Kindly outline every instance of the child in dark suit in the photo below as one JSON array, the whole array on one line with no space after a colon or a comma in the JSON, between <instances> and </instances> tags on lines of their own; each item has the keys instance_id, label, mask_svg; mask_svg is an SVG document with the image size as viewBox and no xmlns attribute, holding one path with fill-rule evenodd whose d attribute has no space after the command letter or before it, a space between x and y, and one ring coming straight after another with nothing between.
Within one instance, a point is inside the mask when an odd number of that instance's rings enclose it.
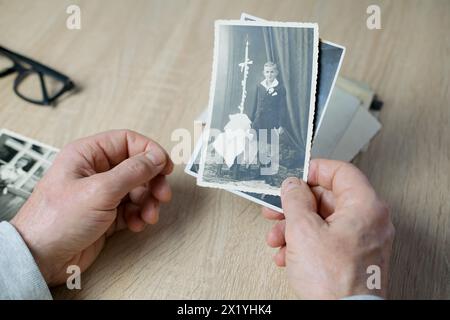
<instances>
[{"instance_id":1,"label":"child in dark suit","mask_svg":"<svg viewBox=\"0 0 450 320\"><path fill-rule=\"evenodd\" d=\"M271 143L271 129L276 129L280 133L285 122L287 110L286 109L286 89L278 82L277 77L279 72L276 64L269 61L264 66L263 74L265 78L262 82L257 85L255 106L252 117L252 128L256 130L258 134L258 140L260 137L259 129L267 129L267 142Z\"/></svg>"},{"instance_id":2,"label":"child in dark suit","mask_svg":"<svg viewBox=\"0 0 450 320\"><path fill-rule=\"evenodd\" d=\"M280 150L278 149L272 149L272 133L279 136L283 131L283 127L287 117L286 94L286 90L277 79L279 72L276 64L269 61L264 64L263 74L265 79L257 85L256 94L255 106L252 117L252 128L256 130L258 140L259 158L261 162L260 168L267 168L272 166L272 162L266 163L272 155L273 150ZM273 183L271 175L263 174L264 181L269 184ZM271 132L275 129L277 133ZM265 142L267 147L263 146ZM269 154L269 145L271 145ZM259 131L264 129L267 131ZM271 173L275 174L276 172Z\"/></svg>"}]
</instances>

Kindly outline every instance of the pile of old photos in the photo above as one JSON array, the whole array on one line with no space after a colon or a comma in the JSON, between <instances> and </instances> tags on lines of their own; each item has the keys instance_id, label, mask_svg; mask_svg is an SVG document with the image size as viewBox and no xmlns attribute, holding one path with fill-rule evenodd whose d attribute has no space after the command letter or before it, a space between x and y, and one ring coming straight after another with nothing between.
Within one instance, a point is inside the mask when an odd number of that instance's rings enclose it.
<instances>
[{"instance_id":1,"label":"pile of old photos","mask_svg":"<svg viewBox=\"0 0 450 320\"><path fill-rule=\"evenodd\" d=\"M196 123L202 127L202 135L185 170L189 174L197 177L197 185L224 189L255 202L281 212L280 189L282 181L289 176L295 176L307 180L310 157L350 161L365 147L381 126L369 109L373 104L374 94L367 85L337 76L344 57L345 48L337 44L319 39L318 25L314 23L269 22L243 13L241 19L216 21L213 66L209 104Z\"/></svg>"}]
</instances>

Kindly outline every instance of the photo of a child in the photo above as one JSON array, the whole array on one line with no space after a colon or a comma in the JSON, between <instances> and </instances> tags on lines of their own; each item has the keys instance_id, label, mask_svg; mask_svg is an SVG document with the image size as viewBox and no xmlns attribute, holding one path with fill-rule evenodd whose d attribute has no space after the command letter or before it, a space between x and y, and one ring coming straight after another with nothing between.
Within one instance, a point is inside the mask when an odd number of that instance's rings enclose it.
<instances>
[{"instance_id":1,"label":"photo of a child","mask_svg":"<svg viewBox=\"0 0 450 320\"><path fill-rule=\"evenodd\" d=\"M269 195L279 195L281 183L288 176L306 177L309 160L313 125L313 116L315 105L318 52L318 42L317 25L313 24L286 23L255 21L229 21L216 21L215 55L213 66L213 75L209 111L210 118L207 122L207 134L202 152L197 181L199 185Z\"/></svg>"},{"instance_id":2,"label":"photo of a child","mask_svg":"<svg viewBox=\"0 0 450 320\"><path fill-rule=\"evenodd\" d=\"M267 143L271 143L271 130L275 129L279 135L286 120L286 91L284 87L277 78L279 72L277 66L274 62L269 61L264 64L263 74L265 79L257 85L254 111L251 118L252 122L252 128L255 129L258 135L258 139L260 141L262 132L267 134ZM268 131L260 131L264 129Z\"/></svg>"}]
</instances>

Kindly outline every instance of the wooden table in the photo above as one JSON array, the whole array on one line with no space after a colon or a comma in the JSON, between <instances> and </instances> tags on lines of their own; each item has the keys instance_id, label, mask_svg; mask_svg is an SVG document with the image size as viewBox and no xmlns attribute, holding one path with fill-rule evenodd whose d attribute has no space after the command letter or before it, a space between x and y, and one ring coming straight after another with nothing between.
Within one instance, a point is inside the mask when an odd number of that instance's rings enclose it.
<instances>
[{"instance_id":1,"label":"wooden table","mask_svg":"<svg viewBox=\"0 0 450 320\"><path fill-rule=\"evenodd\" d=\"M355 162L369 177L376 189L390 204L397 234L392 260L390 298L450 298L450 255L450 128L449 123L450 103L450 1L280 1L171 1L76 1L81 7L82 30L68 30L66 9L73 1L0 1L0 43L68 74L83 90L65 99L54 109L37 107L21 100L12 92L12 78L0 79L0 125L49 144L60 147L76 138L112 128L131 128L155 138L169 149L177 143L170 140L174 128L186 128L193 132L193 119L207 105L211 72L214 19L237 19L243 11L268 19L284 21L315 21L319 23L321 37L348 47L341 74L371 84L385 104L381 114L382 129L367 150ZM227 299L238 298L273 299L296 298L285 279L284 271L273 264L271 258L274 251L265 245L265 236L271 225L261 217L258 206L224 191L196 187L194 179L184 174L181 164L170 178L175 194L172 203L163 208L160 223L140 234L119 233L110 240L97 262L82 277L82 291L70 291L63 286L53 290L55 298L212 298ZM373 2L381 6L382 30L368 30L366 7Z\"/></svg>"}]
</instances>

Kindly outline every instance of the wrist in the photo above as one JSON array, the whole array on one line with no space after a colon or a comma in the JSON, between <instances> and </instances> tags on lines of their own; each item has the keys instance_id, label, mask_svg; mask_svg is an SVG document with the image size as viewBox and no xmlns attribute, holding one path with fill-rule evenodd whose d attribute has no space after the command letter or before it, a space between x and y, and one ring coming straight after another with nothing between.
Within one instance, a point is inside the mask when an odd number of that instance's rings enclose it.
<instances>
[{"instance_id":1,"label":"wrist","mask_svg":"<svg viewBox=\"0 0 450 320\"><path fill-rule=\"evenodd\" d=\"M367 273L367 267L356 267L357 271L353 272L346 277L344 275L341 279L342 281L340 287L345 290L342 290L337 298L342 299L347 297L356 296L377 296L382 298L386 298L387 274L380 274L380 282L378 286L372 286L372 283L370 279L371 275Z\"/></svg>"},{"instance_id":2,"label":"wrist","mask_svg":"<svg viewBox=\"0 0 450 320\"><path fill-rule=\"evenodd\" d=\"M17 216L10 221L10 222L22 238L28 248L36 263L46 283L50 286L53 282L53 275L54 273L51 267L52 264L46 263L50 260L46 256L42 251L41 247L36 239L33 239L33 232L27 228L26 224L22 223L20 217Z\"/></svg>"}]
</instances>

